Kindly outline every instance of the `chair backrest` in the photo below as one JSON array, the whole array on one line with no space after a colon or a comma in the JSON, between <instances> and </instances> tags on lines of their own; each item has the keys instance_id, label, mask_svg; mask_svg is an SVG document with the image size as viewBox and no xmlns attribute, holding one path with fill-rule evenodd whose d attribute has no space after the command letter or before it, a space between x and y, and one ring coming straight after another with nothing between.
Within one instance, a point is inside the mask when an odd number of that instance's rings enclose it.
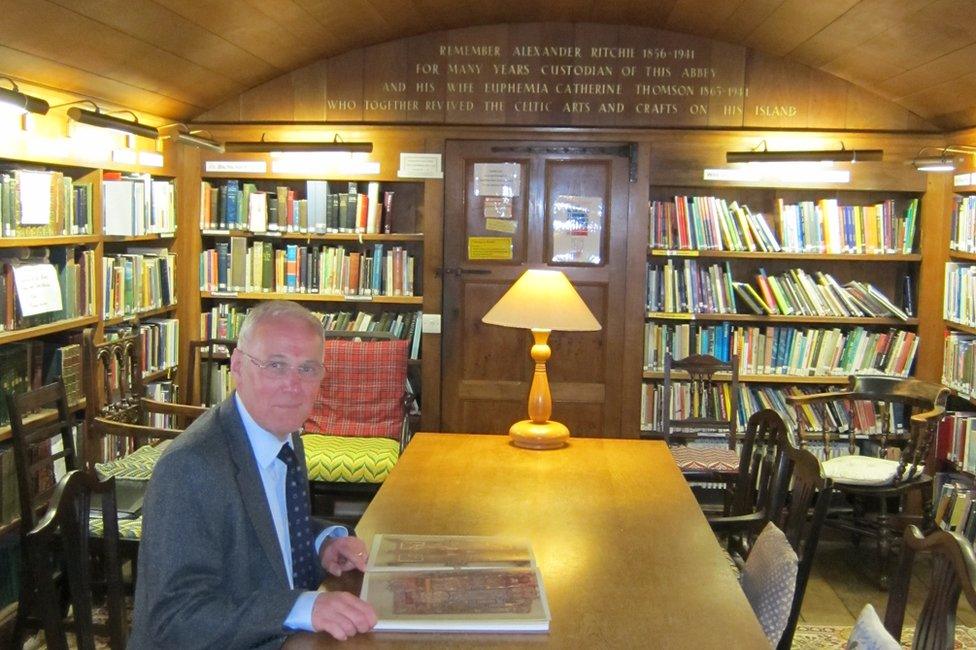
<instances>
[{"instance_id":1,"label":"chair backrest","mask_svg":"<svg viewBox=\"0 0 976 650\"><path fill-rule=\"evenodd\" d=\"M325 373L312 412L306 421L305 432L352 437L386 437L406 443L406 419L409 397L405 391L408 360L408 341L397 339L386 333L346 333L326 332L324 356Z\"/></svg>"},{"instance_id":2,"label":"chair backrest","mask_svg":"<svg viewBox=\"0 0 976 650\"><path fill-rule=\"evenodd\" d=\"M924 538L917 526L911 525L905 530L899 571L890 589L885 615L885 627L895 638L900 640L908 598L909 589L916 554L920 552L932 553L932 575L927 595L917 619L912 648L918 650L942 650L954 647L954 635L957 606L960 594L964 594L972 607L976 608L976 556L970 543L958 533L938 530Z\"/></svg>"},{"instance_id":3,"label":"chair backrest","mask_svg":"<svg viewBox=\"0 0 976 650\"><path fill-rule=\"evenodd\" d=\"M220 367L218 362L228 360L236 347L236 339L216 338L212 339L191 340L188 345L187 356L188 369L185 402L189 404L205 406L212 406L222 401L222 396L215 394L216 382L216 374Z\"/></svg>"},{"instance_id":4,"label":"chair backrest","mask_svg":"<svg viewBox=\"0 0 976 650\"><path fill-rule=\"evenodd\" d=\"M788 437L783 435L783 454L770 507L771 513L770 520L780 528L796 552L798 559L796 585L788 624L777 647L782 650L790 649L822 528L832 496L832 482L824 476L820 462L810 451L793 446Z\"/></svg>"},{"instance_id":5,"label":"chair backrest","mask_svg":"<svg viewBox=\"0 0 976 650\"><path fill-rule=\"evenodd\" d=\"M693 354L679 360L674 360L668 351L665 355L662 410L660 419L663 435L669 444L685 439L697 438L700 431L725 432L729 448L735 450L738 403L738 359L734 354L728 363L709 355ZM682 407L684 417L676 417L674 411ZM715 377L720 373L727 376Z\"/></svg>"},{"instance_id":6,"label":"chair backrest","mask_svg":"<svg viewBox=\"0 0 976 650\"><path fill-rule=\"evenodd\" d=\"M879 455L884 456L890 446L897 446L900 450L900 464L893 481L899 482L922 471L944 412L949 390L942 385L917 379L871 375L851 376L846 390L829 393L792 397L788 399L797 409L801 445L808 438L802 408L833 403L841 404L843 408L834 410L834 415L841 419L840 428L846 430L849 452L855 453L857 433L868 433L879 445ZM827 457L830 457L836 433L826 428L821 433ZM899 421L895 421L899 408L902 416Z\"/></svg>"},{"instance_id":7,"label":"chair backrest","mask_svg":"<svg viewBox=\"0 0 976 650\"><path fill-rule=\"evenodd\" d=\"M37 521L36 513L48 503L55 488L54 472L55 462L63 460L66 471L78 469L80 465L72 431L73 422L69 412L64 385L60 379L51 384L19 394L8 393L6 397L11 421L11 430L21 514L22 531L30 530ZM59 446L61 450L52 450L52 443Z\"/></svg>"},{"instance_id":8,"label":"chair backrest","mask_svg":"<svg viewBox=\"0 0 976 650\"><path fill-rule=\"evenodd\" d=\"M141 341L138 327L133 327L115 338L95 343L93 328L85 329L82 336L84 364L84 378L86 402L86 442L85 467L89 466L102 456L115 457L132 451L136 446L160 440L175 438L194 419L205 412L205 408L187 405L171 404L146 398L142 380ZM161 427L150 425L150 414L165 415L174 422L175 427ZM115 437L108 451L102 448L108 435Z\"/></svg>"},{"instance_id":9,"label":"chair backrest","mask_svg":"<svg viewBox=\"0 0 976 650\"><path fill-rule=\"evenodd\" d=\"M741 443L740 452L739 472L734 486L729 514L735 516L764 512L768 510L776 476L777 462L782 451L782 442L786 440L787 427L781 416L775 410L764 409L755 413L750 417Z\"/></svg>"},{"instance_id":10,"label":"chair backrest","mask_svg":"<svg viewBox=\"0 0 976 650\"><path fill-rule=\"evenodd\" d=\"M72 626L75 633L76 647L80 650L94 650L96 627L93 623L91 550L97 550L99 574L105 579L108 615L107 632L111 648L121 650L125 645L124 613L120 567L118 557L118 526L113 478L100 481L87 472L75 470L67 473L57 485L46 513L41 520L26 536L29 563L37 592L47 647L53 650L68 650L67 629ZM100 495L103 524L103 535L96 549L89 548L90 533L91 503L93 493ZM67 583L67 593L71 604L72 620L69 625L62 617L63 612L56 573Z\"/></svg>"}]
</instances>

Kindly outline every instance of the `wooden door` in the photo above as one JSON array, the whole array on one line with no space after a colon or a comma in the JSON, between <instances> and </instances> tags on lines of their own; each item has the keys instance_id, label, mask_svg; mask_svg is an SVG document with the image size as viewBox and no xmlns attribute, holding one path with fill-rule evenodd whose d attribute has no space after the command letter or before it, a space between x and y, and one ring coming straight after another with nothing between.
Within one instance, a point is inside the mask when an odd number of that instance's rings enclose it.
<instances>
[{"instance_id":1,"label":"wooden door","mask_svg":"<svg viewBox=\"0 0 976 650\"><path fill-rule=\"evenodd\" d=\"M442 347L442 430L455 432L506 433L512 423L527 418L527 399L533 368L530 331L483 324L481 318L526 268L560 269L567 275L603 328L595 332L553 332L549 341L552 351L548 373L553 399L552 419L568 425L572 436L613 437L621 436L621 399L630 149L627 145L588 145L547 142L449 141L446 147ZM581 229L565 227L583 214Z\"/></svg>"}]
</instances>

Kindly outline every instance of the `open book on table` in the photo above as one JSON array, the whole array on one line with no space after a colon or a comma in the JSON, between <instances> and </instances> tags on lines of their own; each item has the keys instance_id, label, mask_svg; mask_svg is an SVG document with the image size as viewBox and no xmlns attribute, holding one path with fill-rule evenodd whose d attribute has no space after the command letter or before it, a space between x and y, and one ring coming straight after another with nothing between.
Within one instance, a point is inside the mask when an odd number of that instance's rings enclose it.
<instances>
[{"instance_id":1,"label":"open book on table","mask_svg":"<svg viewBox=\"0 0 976 650\"><path fill-rule=\"evenodd\" d=\"M379 534L374 537L372 550L363 581L361 597L373 605L379 618L375 631L548 632L550 615L541 577L529 544L521 540L499 537Z\"/></svg>"}]
</instances>

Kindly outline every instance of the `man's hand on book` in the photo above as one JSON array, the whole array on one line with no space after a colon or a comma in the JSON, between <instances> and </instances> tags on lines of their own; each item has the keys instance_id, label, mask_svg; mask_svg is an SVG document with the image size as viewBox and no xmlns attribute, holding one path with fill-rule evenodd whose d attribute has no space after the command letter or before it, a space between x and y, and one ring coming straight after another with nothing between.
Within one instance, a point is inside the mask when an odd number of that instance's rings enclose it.
<instances>
[{"instance_id":1,"label":"man's hand on book","mask_svg":"<svg viewBox=\"0 0 976 650\"><path fill-rule=\"evenodd\" d=\"M354 568L364 572L368 555L364 542L360 538L348 536L329 539L323 546L320 553L320 557L323 568L332 575L339 576L344 572Z\"/></svg>"},{"instance_id":2,"label":"man's hand on book","mask_svg":"<svg viewBox=\"0 0 976 650\"><path fill-rule=\"evenodd\" d=\"M333 592L318 594L313 606L312 615L312 624L315 632L325 632L339 640L344 640L358 633L366 633L378 622L373 606L348 592Z\"/></svg>"}]
</instances>

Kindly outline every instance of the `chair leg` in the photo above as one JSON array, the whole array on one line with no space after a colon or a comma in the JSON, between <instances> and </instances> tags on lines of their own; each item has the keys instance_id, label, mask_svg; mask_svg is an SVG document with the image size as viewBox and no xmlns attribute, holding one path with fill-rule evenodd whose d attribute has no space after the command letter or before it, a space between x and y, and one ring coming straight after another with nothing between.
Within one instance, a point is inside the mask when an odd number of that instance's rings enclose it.
<instances>
[{"instance_id":1,"label":"chair leg","mask_svg":"<svg viewBox=\"0 0 976 650\"><path fill-rule=\"evenodd\" d=\"M889 564L891 553L893 540L893 536L889 528L888 503L886 498L881 498L878 522L878 551L880 566L879 585L882 590L887 590L889 579Z\"/></svg>"}]
</instances>

